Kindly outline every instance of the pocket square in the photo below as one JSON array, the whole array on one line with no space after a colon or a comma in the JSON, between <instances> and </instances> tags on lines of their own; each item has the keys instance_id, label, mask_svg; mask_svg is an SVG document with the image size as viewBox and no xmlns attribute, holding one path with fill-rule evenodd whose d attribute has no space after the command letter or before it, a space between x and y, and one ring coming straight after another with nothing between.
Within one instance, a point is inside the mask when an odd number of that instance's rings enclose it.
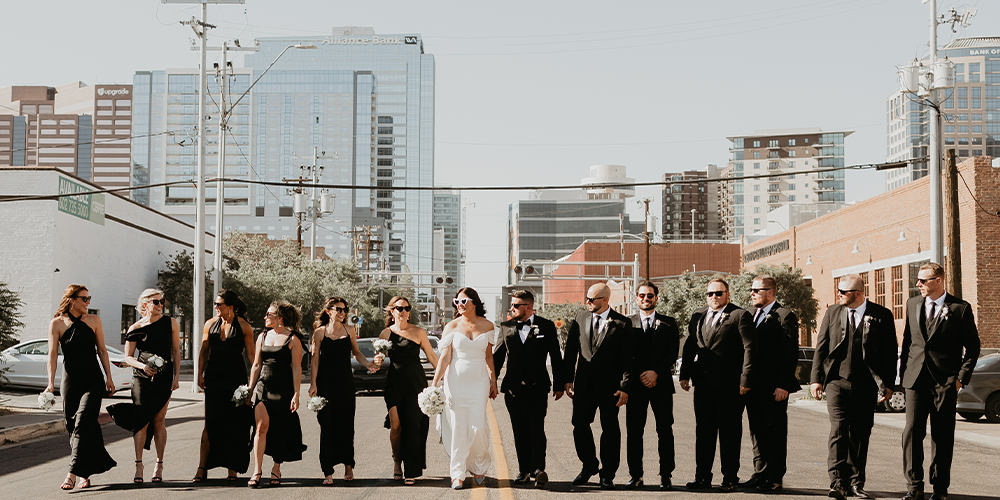
<instances>
[{"instance_id":1,"label":"pocket square","mask_svg":"<svg viewBox=\"0 0 1000 500\"><path fill-rule=\"evenodd\" d=\"M545 336L541 334L534 336L537 338L544 338Z\"/></svg>"}]
</instances>

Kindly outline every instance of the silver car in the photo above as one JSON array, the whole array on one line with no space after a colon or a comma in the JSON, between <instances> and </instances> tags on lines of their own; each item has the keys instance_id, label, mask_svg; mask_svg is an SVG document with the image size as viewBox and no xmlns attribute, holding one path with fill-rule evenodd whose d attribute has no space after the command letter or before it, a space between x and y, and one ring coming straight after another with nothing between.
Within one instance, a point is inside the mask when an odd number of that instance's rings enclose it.
<instances>
[{"instance_id":1,"label":"silver car","mask_svg":"<svg viewBox=\"0 0 1000 500\"><path fill-rule=\"evenodd\" d=\"M0 369L9 368L5 374L10 386L44 389L47 385L48 340L42 339L23 342L5 350L0 356ZM107 349L111 366L112 377L118 390L130 389L133 369L123 362L126 356L124 352L108 345ZM59 368L56 373L55 382L55 390L59 390L61 382L63 359L60 346L60 352L58 358Z\"/></svg>"},{"instance_id":2,"label":"silver car","mask_svg":"<svg viewBox=\"0 0 1000 500\"><path fill-rule=\"evenodd\" d=\"M985 415L988 422L1000 422L1000 354L991 354L980 358L976 363L970 383L962 387L957 396L957 411L959 415L968 420L978 420Z\"/></svg>"}]
</instances>

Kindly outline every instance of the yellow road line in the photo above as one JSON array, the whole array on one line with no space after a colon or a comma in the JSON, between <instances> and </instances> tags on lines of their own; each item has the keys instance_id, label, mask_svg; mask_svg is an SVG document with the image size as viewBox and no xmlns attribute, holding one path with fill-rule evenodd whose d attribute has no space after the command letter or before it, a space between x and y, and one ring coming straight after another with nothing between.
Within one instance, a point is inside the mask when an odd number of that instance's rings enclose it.
<instances>
[{"instance_id":1,"label":"yellow road line","mask_svg":"<svg viewBox=\"0 0 1000 500\"><path fill-rule=\"evenodd\" d=\"M497 474L499 496L503 500L513 500L512 490L510 486L510 480L497 420L491 405L488 401L487 406L487 411L494 449L494 457ZM472 491L472 499L477 500L485 499L486 488L474 488Z\"/></svg>"}]
</instances>

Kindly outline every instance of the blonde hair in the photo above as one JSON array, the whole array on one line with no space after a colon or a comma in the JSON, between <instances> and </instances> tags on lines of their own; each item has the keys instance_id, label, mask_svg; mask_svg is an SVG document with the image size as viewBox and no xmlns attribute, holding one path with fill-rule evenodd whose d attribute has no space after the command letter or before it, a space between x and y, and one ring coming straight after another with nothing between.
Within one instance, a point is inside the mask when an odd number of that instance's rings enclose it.
<instances>
[{"instance_id":1,"label":"blonde hair","mask_svg":"<svg viewBox=\"0 0 1000 500\"><path fill-rule=\"evenodd\" d=\"M161 295L162 298L164 292L161 290L153 288L147 288L141 293L137 302L136 309L141 315L145 315L145 307L150 301L150 297L157 295Z\"/></svg>"}]
</instances>

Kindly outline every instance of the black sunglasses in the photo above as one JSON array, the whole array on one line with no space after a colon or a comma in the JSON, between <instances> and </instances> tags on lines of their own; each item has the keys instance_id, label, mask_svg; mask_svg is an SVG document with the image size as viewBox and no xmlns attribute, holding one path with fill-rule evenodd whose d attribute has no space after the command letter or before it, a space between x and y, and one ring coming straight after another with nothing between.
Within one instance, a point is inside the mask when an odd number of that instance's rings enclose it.
<instances>
[{"instance_id":1,"label":"black sunglasses","mask_svg":"<svg viewBox=\"0 0 1000 500\"><path fill-rule=\"evenodd\" d=\"M412 310L412 306L408 305L405 306L395 306L394 309L399 312L403 312L404 311L408 312Z\"/></svg>"},{"instance_id":2,"label":"black sunglasses","mask_svg":"<svg viewBox=\"0 0 1000 500\"><path fill-rule=\"evenodd\" d=\"M838 289L838 294L843 295L845 295L849 293L859 292L859 290L853 290L855 289L847 290Z\"/></svg>"},{"instance_id":3,"label":"black sunglasses","mask_svg":"<svg viewBox=\"0 0 1000 500\"><path fill-rule=\"evenodd\" d=\"M525 306L530 305L527 303L511 303L510 307L516 309Z\"/></svg>"},{"instance_id":4,"label":"black sunglasses","mask_svg":"<svg viewBox=\"0 0 1000 500\"><path fill-rule=\"evenodd\" d=\"M349 309L345 307L335 306L337 307L332 307L329 309L338 313L344 313L348 312Z\"/></svg>"},{"instance_id":5,"label":"black sunglasses","mask_svg":"<svg viewBox=\"0 0 1000 500\"><path fill-rule=\"evenodd\" d=\"M754 294L761 293L759 292L770 290L770 288L751 288L751 293Z\"/></svg>"},{"instance_id":6,"label":"black sunglasses","mask_svg":"<svg viewBox=\"0 0 1000 500\"><path fill-rule=\"evenodd\" d=\"M922 284L926 284L927 282L935 280L940 279L940 277L933 277L931 278L924 279L922 278L918 278L917 277L916 282Z\"/></svg>"},{"instance_id":7,"label":"black sunglasses","mask_svg":"<svg viewBox=\"0 0 1000 500\"><path fill-rule=\"evenodd\" d=\"M225 307L227 304L224 302L214 302L214 306L217 307Z\"/></svg>"},{"instance_id":8,"label":"black sunglasses","mask_svg":"<svg viewBox=\"0 0 1000 500\"><path fill-rule=\"evenodd\" d=\"M655 298L657 294L651 293L638 293L637 296L640 299L646 298L651 299Z\"/></svg>"},{"instance_id":9,"label":"black sunglasses","mask_svg":"<svg viewBox=\"0 0 1000 500\"><path fill-rule=\"evenodd\" d=\"M592 297L594 298L589 297L585 297L586 302L588 303L592 303L598 300L606 299L608 297Z\"/></svg>"},{"instance_id":10,"label":"black sunglasses","mask_svg":"<svg viewBox=\"0 0 1000 500\"><path fill-rule=\"evenodd\" d=\"M78 299L82 300L85 303L89 303L91 302L92 296L74 296L70 298Z\"/></svg>"},{"instance_id":11,"label":"black sunglasses","mask_svg":"<svg viewBox=\"0 0 1000 500\"><path fill-rule=\"evenodd\" d=\"M719 290L721 291L708 291L706 294L707 297L711 297L714 296L718 297L722 297L725 292L726 291Z\"/></svg>"},{"instance_id":12,"label":"black sunglasses","mask_svg":"<svg viewBox=\"0 0 1000 500\"><path fill-rule=\"evenodd\" d=\"M163 305L165 304L165 300L161 299L155 299L148 301L153 305Z\"/></svg>"}]
</instances>

